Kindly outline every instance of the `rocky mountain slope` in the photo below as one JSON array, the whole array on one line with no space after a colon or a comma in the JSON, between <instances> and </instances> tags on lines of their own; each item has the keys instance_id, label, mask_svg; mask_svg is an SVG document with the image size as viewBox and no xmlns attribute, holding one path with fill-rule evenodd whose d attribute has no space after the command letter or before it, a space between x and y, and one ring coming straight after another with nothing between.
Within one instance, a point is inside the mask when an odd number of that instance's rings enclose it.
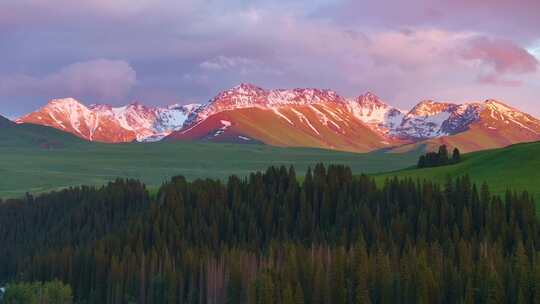
<instances>
[{"instance_id":1,"label":"rocky mountain slope","mask_svg":"<svg viewBox=\"0 0 540 304\"><path fill-rule=\"evenodd\" d=\"M18 123L31 123L49 126L72 133L87 140L115 143L133 141L181 140L252 143L256 142L279 146L311 147L360 152L366 152L381 149L392 149L396 151L405 151L422 147L432 148L442 143L459 147L465 152L505 146L513 143L540 140L540 120L496 100L489 100L461 104L423 100L407 112L391 106L372 93L367 93L354 98L346 98L331 90L311 88L301 89L281 89L267 90L251 84L241 84L228 90L221 92L204 105L175 105L164 108L158 107L149 107L136 103L117 108L106 105L92 105L87 107L72 98L53 100L46 106L17 120Z\"/></svg>"},{"instance_id":2,"label":"rocky mountain slope","mask_svg":"<svg viewBox=\"0 0 540 304\"><path fill-rule=\"evenodd\" d=\"M360 152L365 152L402 144L402 140L379 131L378 126L373 127L369 124L378 125L379 115L385 121L381 127L387 126L386 119L393 120L392 111L388 110L387 118L379 108L368 110L360 109L363 99L351 101L330 90L317 89L267 90L248 84L242 84L229 90L220 93L206 105L193 112L186 122L183 129L172 133L165 139L172 140L195 140L249 142L259 142L279 146L302 146Z\"/></svg>"},{"instance_id":3,"label":"rocky mountain slope","mask_svg":"<svg viewBox=\"0 0 540 304\"><path fill-rule=\"evenodd\" d=\"M76 135L86 140L112 143L138 141L154 141L162 138L175 130L181 129L188 115L198 107L198 105L189 105L185 106L175 105L166 108L156 107L149 107L136 103L121 107L113 107L109 105L94 105L86 106L72 98L51 100L47 105L36 111L18 119L16 123L30 123L53 127Z\"/></svg>"},{"instance_id":4,"label":"rocky mountain slope","mask_svg":"<svg viewBox=\"0 0 540 304\"><path fill-rule=\"evenodd\" d=\"M428 100L422 101L406 112L389 105L372 93L367 93L354 98L345 98L333 91L316 89L268 90L249 84L241 84L218 95L196 111L187 119L183 129L172 133L167 139L225 141L257 141L280 146L307 146L363 152L387 148L392 148L397 151L405 151L422 147L431 148L443 143L461 148L465 152L506 146L514 143L540 140L540 120L496 100L490 100L460 104Z\"/></svg>"},{"instance_id":5,"label":"rocky mountain slope","mask_svg":"<svg viewBox=\"0 0 540 304\"><path fill-rule=\"evenodd\" d=\"M453 105L456 109L453 111L443 115L448 115L448 118L441 123L439 128L433 130L440 135L418 141L395 149L396 152L402 152L420 148L429 150L434 149L442 144L459 148L463 151L468 152L489 149L504 147L515 143L540 141L540 121L534 117L498 101L489 99L483 102L471 103L457 106Z\"/></svg>"}]
</instances>

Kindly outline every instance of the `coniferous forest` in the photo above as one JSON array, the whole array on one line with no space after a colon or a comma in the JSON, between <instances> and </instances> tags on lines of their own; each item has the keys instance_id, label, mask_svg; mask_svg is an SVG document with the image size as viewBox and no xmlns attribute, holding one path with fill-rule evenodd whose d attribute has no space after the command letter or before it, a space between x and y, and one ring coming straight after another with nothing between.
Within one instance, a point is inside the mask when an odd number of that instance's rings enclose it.
<instances>
[{"instance_id":1,"label":"coniferous forest","mask_svg":"<svg viewBox=\"0 0 540 304\"><path fill-rule=\"evenodd\" d=\"M353 176L348 167L318 165L299 181L293 168L269 168L265 173L254 173L246 178L231 177L225 182L210 179L189 181L179 176L162 185L157 194L150 195L143 184L134 180L118 180L100 188L80 187L23 199L2 201L0 208L0 283L50 281L58 279L71 287L75 303L378 303L538 303L540 299L540 228L533 200L527 193L508 192L502 197L491 195L487 185L475 185L465 176L440 185L425 181L391 179L380 185L368 176Z\"/></svg>"}]
</instances>

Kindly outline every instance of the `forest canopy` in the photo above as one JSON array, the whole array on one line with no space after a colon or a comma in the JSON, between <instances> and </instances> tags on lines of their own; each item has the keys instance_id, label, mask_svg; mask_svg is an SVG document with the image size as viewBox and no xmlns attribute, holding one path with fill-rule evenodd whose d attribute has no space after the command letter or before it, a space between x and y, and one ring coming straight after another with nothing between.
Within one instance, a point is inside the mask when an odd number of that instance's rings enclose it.
<instances>
[{"instance_id":1,"label":"forest canopy","mask_svg":"<svg viewBox=\"0 0 540 304\"><path fill-rule=\"evenodd\" d=\"M75 303L531 303L540 298L540 230L533 199L526 193L508 192L502 197L492 195L487 185L474 185L467 176L449 180L443 186L432 182L393 178L378 186L369 176L354 176L348 167L316 165L299 183L294 168L273 167L245 178L232 176L225 182L210 179L189 181L179 175L163 185L152 198L143 184L134 180L118 180L103 187L77 187L34 197L0 202L0 243L11 246L0 246L0 282L27 282L59 280L72 287Z\"/></svg>"}]
</instances>

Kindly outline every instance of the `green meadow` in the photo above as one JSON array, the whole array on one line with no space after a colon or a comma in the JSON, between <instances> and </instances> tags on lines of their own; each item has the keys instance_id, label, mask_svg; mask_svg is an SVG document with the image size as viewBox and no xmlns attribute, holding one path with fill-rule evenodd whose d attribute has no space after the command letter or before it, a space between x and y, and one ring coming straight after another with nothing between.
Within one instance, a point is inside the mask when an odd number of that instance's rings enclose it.
<instances>
[{"instance_id":1,"label":"green meadow","mask_svg":"<svg viewBox=\"0 0 540 304\"><path fill-rule=\"evenodd\" d=\"M375 175L378 181L382 182L387 178L395 176L402 177L410 177L414 179L427 180L444 183L448 176L453 177L467 175L476 183L486 182L493 193L502 194L508 189L520 191L526 190L533 194L538 202L540 198L540 142L513 145L506 148L471 153L463 155L463 160L458 164L440 167L417 169L413 167L408 169L398 170L398 171Z\"/></svg>"},{"instance_id":2,"label":"green meadow","mask_svg":"<svg viewBox=\"0 0 540 304\"><path fill-rule=\"evenodd\" d=\"M328 164L341 164L350 166L355 173L374 173L395 170L413 165L416 161L418 154L391 154L377 153L361 154L302 148L281 148L255 144L249 145L206 143L174 142L111 144L89 143L53 129L30 125L23 125L13 128L0 130L0 176L0 197L17 197L27 192L36 193L77 185L100 185L118 177L140 179L150 187L156 187L172 176L183 175L188 179L205 178L224 178L232 174L246 176L252 171L263 170L272 165L294 166L299 175L304 174L308 167L320 162Z\"/></svg>"}]
</instances>

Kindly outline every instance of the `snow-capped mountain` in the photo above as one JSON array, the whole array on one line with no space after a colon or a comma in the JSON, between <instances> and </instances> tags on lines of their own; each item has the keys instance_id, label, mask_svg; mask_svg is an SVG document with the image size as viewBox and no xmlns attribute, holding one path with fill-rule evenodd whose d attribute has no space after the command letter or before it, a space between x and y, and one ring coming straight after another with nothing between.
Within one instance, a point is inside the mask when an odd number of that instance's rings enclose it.
<instances>
[{"instance_id":1,"label":"snow-capped mountain","mask_svg":"<svg viewBox=\"0 0 540 304\"><path fill-rule=\"evenodd\" d=\"M351 109L353 102L341 96L334 91L325 89L284 89L268 90L249 84L241 84L219 94L192 114L187 120L182 130L171 133L166 139L173 140L197 140L251 142L261 142L272 145L283 146L303 146L352 151L359 151L364 152L389 147L402 142L396 138L391 138L365 123L355 115ZM369 116L366 110L365 116Z\"/></svg>"},{"instance_id":2,"label":"snow-capped mountain","mask_svg":"<svg viewBox=\"0 0 540 304\"><path fill-rule=\"evenodd\" d=\"M361 95L354 99L349 99L348 102L349 107L354 116L378 131L384 133L389 133L389 131L397 128L402 121L404 116L403 111L393 107L382 101L379 97L369 91L368 93Z\"/></svg>"},{"instance_id":3,"label":"snow-capped mountain","mask_svg":"<svg viewBox=\"0 0 540 304\"><path fill-rule=\"evenodd\" d=\"M429 149L435 149L442 144L459 148L463 151L467 152L504 147L516 143L536 141L540 140L540 121L534 117L493 99L482 102L472 102L459 105L453 105L443 114L449 118L433 124L432 131L436 136L420 138L415 138L413 143L395 149L396 152L402 152L419 148ZM420 134L409 128L407 136Z\"/></svg>"},{"instance_id":4,"label":"snow-capped mountain","mask_svg":"<svg viewBox=\"0 0 540 304\"><path fill-rule=\"evenodd\" d=\"M369 92L354 98L344 98L332 90L310 89L287 89L268 90L249 84L242 84L222 92L192 114L186 121L182 130L173 133L167 138L172 139L236 140L241 137L276 145L291 146L303 145L355 151L367 151L410 143L422 142L426 140L452 138L457 146L466 142L462 150L478 150L486 146L501 146L523 141L540 140L540 121L531 116L493 100L460 104L427 100L422 101L406 112L389 105L374 94ZM464 134L470 134L474 130L488 130L491 138L499 139L472 145L466 140L462 139ZM359 147L355 144L366 140L366 127L375 139L368 145ZM287 136L304 129L308 133L303 135L298 134L286 141ZM287 130L273 127L284 122L288 123ZM316 143L306 143L305 137L316 141ZM506 124L506 130L495 125ZM220 121L228 121L225 126ZM350 123L354 120L354 128Z\"/></svg>"},{"instance_id":5,"label":"snow-capped mountain","mask_svg":"<svg viewBox=\"0 0 540 304\"><path fill-rule=\"evenodd\" d=\"M390 134L397 136L415 139L426 139L454 135L468 130L472 124L496 130L495 125L502 123L508 127L518 127L525 130L529 129L533 133L540 131L540 121L532 116L510 107L499 101L490 99L483 102L472 102L461 104L456 104L445 102L423 101L418 104L404 116L402 122L395 128L390 130Z\"/></svg>"},{"instance_id":6,"label":"snow-capped mountain","mask_svg":"<svg viewBox=\"0 0 540 304\"><path fill-rule=\"evenodd\" d=\"M458 105L447 103L441 103L430 100L426 100L420 102L409 111L403 118L400 124L390 130L390 133L398 136L416 138L431 138L446 135L442 130L442 125L449 119L451 115L458 107Z\"/></svg>"},{"instance_id":7,"label":"snow-capped mountain","mask_svg":"<svg viewBox=\"0 0 540 304\"><path fill-rule=\"evenodd\" d=\"M345 98L334 91L326 89L307 88L267 90L251 84L241 84L218 94L204 105L174 105L167 107L149 107L136 103L120 107L112 107L108 105L92 105L87 107L72 98L53 100L43 108L21 118L16 122L40 124L66 131L91 141L115 142L173 140L197 140L247 142L260 142L272 145L313 147L362 152L413 144L420 144L434 141L460 147L465 151L470 151L503 146L518 142L540 140L540 120L496 100L476 101L461 104L423 100L408 111L403 111L388 104L374 94L369 92L354 98Z\"/></svg>"},{"instance_id":8,"label":"snow-capped mountain","mask_svg":"<svg viewBox=\"0 0 540 304\"><path fill-rule=\"evenodd\" d=\"M82 138L92 141L108 142L112 143L136 141L153 141L158 140L176 130L181 129L188 115L193 111L197 109L197 105L189 105L185 106L173 105L165 108L157 107L148 107L138 103L134 103L120 107L114 107L104 104L86 106L73 98L51 100L44 108L17 119L17 123L31 123L49 126L72 133Z\"/></svg>"},{"instance_id":9,"label":"snow-capped mountain","mask_svg":"<svg viewBox=\"0 0 540 304\"><path fill-rule=\"evenodd\" d=\"M294 105L309 105L325 103L334 103L347 104L346 100L335 92L331 90L321 89L293 89L289 90L285 89L266 90L252 84L243 83L228 90L221 92L206 104L195 111L186 121L185 126L187 127L203 120L212 115L220 112L241 109L258 107L267 109L284 107Z\"/></svg>"}]
</instances>

